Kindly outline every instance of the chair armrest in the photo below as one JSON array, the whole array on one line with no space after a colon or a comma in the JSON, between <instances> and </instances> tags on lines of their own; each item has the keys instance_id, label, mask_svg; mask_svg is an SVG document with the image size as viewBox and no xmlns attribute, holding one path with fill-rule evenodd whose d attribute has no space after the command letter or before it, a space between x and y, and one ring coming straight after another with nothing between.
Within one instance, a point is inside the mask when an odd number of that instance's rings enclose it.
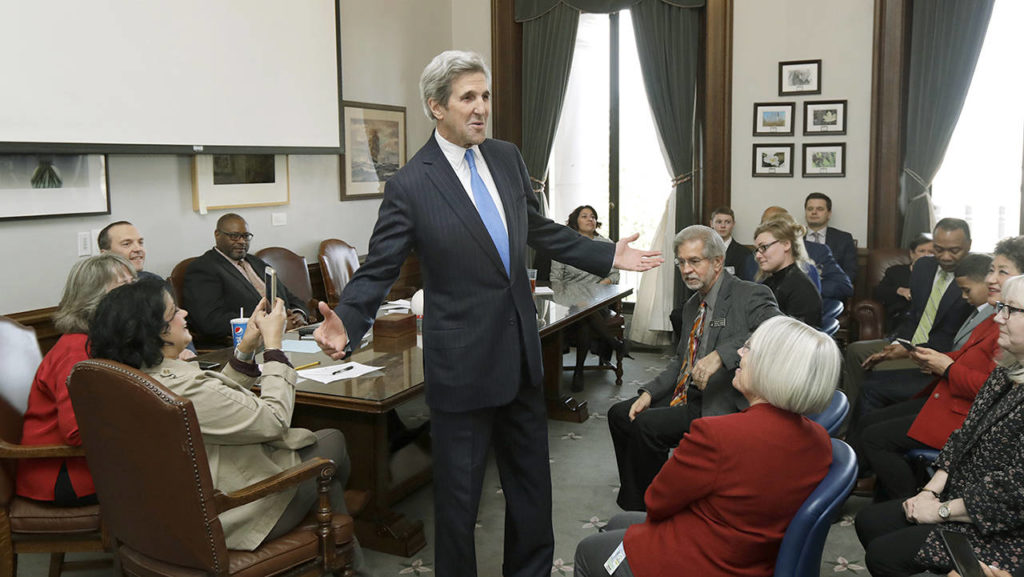
<instances>
[{"instance_id":1,"label":"chair armrest","mask_svg":"<svg viewBox=\"0 0 1024 577\"><path fill-rule=\"evenodd\" d=\"M85 457L85 451L83 447L76 447L65 445L23 445L10 443L0 439L0 458L19 459L42 458L60 458L81 457Z\"/></svg>"},{"instance_id":2,"label":"chair armrest","mask_svg":"<svg viewBox=\"0 0 1024 577\"><path fill-rule=\"evenodd\" d=\"M858 338L861 340L872 340L884 338L885 334L884 330L885 310L882 304L875 300L868 299L857 302L853 305L852 316L856 321L859 329Z\"/></svg>"},{"instance_id":3,"label":"chair armrest","mask_svg":"<svg viewBox=\"0 0 1024 577\"><path fill-rule=\"evenodd\" d=\"M249 503L314 477L323 477L332 478L337 470L332 460L324 458L315 458L295 466L263 480L231 493L215 492L214 501L218 513Z\"/></svg>"}]
</instances>

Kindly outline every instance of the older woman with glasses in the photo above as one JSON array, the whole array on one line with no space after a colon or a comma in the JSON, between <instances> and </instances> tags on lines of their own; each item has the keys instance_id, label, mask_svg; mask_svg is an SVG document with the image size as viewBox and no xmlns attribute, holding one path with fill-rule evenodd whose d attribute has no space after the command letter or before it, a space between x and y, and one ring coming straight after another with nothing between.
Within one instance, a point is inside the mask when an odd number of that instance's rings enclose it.
<instances>
[{"instance_id":1,"label":"older woman with glasses","mask_svg":"<svg viewBox=\"0 0 1024 577\"><path fill-rule=\"evenodd\" d=\"M89 358L87 334L97 306L107 292L136 278L135 268L129 261L118 255L108 253L77 261L69 273L63 293L53 320L56 329L63 334L41 362L31 387L28 405L23 422L22 445L81 445L78 427L66 385L67 380L75 363ZM64 459L25 459L19 463L16 480L16 493L21 496L66 507L93 504L97 502L92 478L84 456Z\"/></svg>"},{"instance_id":2,"label":"older woman with glasses","mask_svg":"<svg viewBox=\"0 0 1024 577\"><path fill-rule=\"evenodd\" d=\"M755 231L755 259L760 269L756 278L770 288L777 299L780 310L785 314L793 317L815 328L820 328L822 320L822 300L818 290L799 265L799 261L806 259L806 251L803 245L804 228L796 223L778 218L762 222Z\"/></svg>"},{"instance_id":3,"label":"older woman with glasses","mask_svg":"<svg viewBox=\"0 0 1024 577\"><path fill-rule=\"evenodd\" d=\"M617 577L656 577L664 575L739 576L771 576L785 530L803 502L826 475L831 463L831 443L825 430L802 415L821 411L828 405L840 376L841 353L831 338L791 318L779 316L763 322L739 351L740 363L731 385L745 397L751 406L740 413L696 419L644 495L647 512L628 512L613 517L603 532L586 538L577 546L574 571L580 577L613 574ZM606 573L603 565L617 550L623 553L615 568Z\"/></svg>"},{"instance_id":4,"label":"older woman with glasses","mask_svg":"<svg viewBox=\"0 0 1024 577\"><path fill-rule=\"evenodd\" d=\"M1024 455L1024 295L1024 277L1016 276L1003 283L1001 301L996 303L995 321L999 326L998 344L1001 350L998 365L978 393L963 425L952 433L935 462L937 471L919 493L909 499L888 501L863 509L856 519L857 536L865 547L867 567L873 576L907 576L926 571L945 574L954 567L942 541L940 531L953 531L967 535L979 559L1008 571L1024 566Z\"/></svg>"}]
</instances>

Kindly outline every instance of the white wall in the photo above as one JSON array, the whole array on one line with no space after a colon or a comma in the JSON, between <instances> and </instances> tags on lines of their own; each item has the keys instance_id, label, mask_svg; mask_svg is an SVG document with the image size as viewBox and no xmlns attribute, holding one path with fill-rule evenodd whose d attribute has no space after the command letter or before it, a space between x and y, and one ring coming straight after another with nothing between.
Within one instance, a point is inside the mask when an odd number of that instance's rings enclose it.
<instances>
[{"instance_id":1,"label":"white wall","mask_svg":"<svg viewBox=\"0 0 1024 577\"><path fill-rule=\"evenodd\" d=\"M732 121L732 205L737 217L736 238L749 245L763 209L770 205L782 205L803 223L803 199L809 192L818 191L828 194L833 200L832 224L851 233L865 247L867 222L873 16L873 3L866 0L822 2L818 0L787 0L783 2L764 2L760 0L735 0L734 18ZM846 142L847 165L845 178L801 178L802 144L814 142ZM802 136L804 100L847 100L847 136ZM821 95L778 97L778 62L783 61L822 59ZM751 176L752 144L761 143L794 142L795 169L793 178L755 178ZM795 137L752 137L753 106L754 102L796 102Z\"/></svg>"},{"instance_id":2,"label":"white wall","mask_svg":"<svg viewBox=\"0 0 1024 577\"><path fill-rule=\"evenodd\" d=\"M0 315L52 306L58 302L69 268L77 259L77 232L96 230L115 220L131 220L140 228L148 243L147 269L166 276L177 262L212 247L214 222L225 210L200 215L192 210L191 161L188 157L145 155L112 155L109 159L111 214L97 217L76 217L0 222L0 245L7 270L0 277ZM480 52L490 61L490 12L488 3L471 0L342 0L340 19L342 39L343 99L407 107L407 141L410 157L426 141L432 126L420 109L417 79L430 58L448 48L467 48ZM240 209L254 235L252 251L268 246L285 246L314 262L320 240L332 237L342 238L365 253L379 207L379 200L339 202L338 158L333 156L291 156L290 161L291 202L286 206ZM271 227L271 213L285 212L288 225Z\"/></svg>"}]
</instances>

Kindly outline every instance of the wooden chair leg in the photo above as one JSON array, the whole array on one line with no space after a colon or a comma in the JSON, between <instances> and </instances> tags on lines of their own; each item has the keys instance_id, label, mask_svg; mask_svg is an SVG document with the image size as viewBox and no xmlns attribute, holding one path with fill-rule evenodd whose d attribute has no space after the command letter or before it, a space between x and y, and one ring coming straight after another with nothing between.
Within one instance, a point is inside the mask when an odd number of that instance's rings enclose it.
<instances>
[{"instance_id":1,"label":"wooden chair leg","mask_svg":"<svg viewBox=\"0 0 1024 577\"><path fill-rule=\"evenodd\" d=\"M51 553L50 558L49 573L49 577L60 577L62 568L64 563L65 554L62 552L57 553Z\"/></svg>"}]
</instances>

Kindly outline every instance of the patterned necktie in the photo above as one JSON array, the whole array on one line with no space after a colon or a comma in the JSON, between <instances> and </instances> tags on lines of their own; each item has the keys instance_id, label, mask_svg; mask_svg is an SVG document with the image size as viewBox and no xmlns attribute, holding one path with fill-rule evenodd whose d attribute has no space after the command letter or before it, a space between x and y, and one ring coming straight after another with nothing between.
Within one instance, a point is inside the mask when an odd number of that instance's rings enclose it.
<instances>
[{"instance_id":1,"label":"patterned necktie","mask_svg":"<svg viewBox=\"0 0 1024 577\"><path fill-rule=\"evenodd\" d=\"M706 311L706 302L702 302L700 306L699 312L689 333L687 355L680 372L680 378L675 388L670 406L687 403L687 382L695 362L700 338L702 334L703 322Z\"/></svg>"},{"instance_id":2,"label":"patterned necktie","mask_svg":"<svg viewBox=\"0 0 1024 577\"><path fill-rule=\"evenodd\" d=\"M940 270L938 274L938 280L934 284L925 308L916 330L912 339L912 343L917 344L928 341L930 332L934 322L935 317L939 304L946 289L948 274L945 270Z\"/></svg>"},{"instance_id":3,"label":"patterned necktie","mask_svg":"<svg viewBox=\"0 0 1024 577\"><path fill-rule=\"evenodd\" d=\"M471 187L477 209L489 233L503 263L507 274L510 274L510 263L508 234L503 224L498 210L477 169L474 155L472 149L468 149L465 154L465 159L470 168L471 176Z\"/></svg>"}]
</instances>

